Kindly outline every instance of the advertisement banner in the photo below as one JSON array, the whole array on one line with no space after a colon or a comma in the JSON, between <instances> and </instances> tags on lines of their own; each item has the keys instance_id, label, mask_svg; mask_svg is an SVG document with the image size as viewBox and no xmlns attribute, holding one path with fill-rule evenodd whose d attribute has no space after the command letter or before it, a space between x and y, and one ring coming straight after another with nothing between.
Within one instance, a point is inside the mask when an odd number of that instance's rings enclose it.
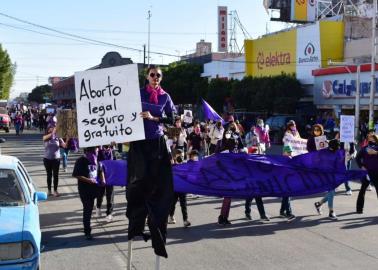
<instances>
[{"instance_id":1,"label":"advertisement banner","mask_svg":"<svg viewBox=\"0 0 378 270\"><path fill-rule=\"evenodd\" d=\"M133 64L108 68L84 71L75 73L75 87L77 110L78 135L80 147L86 147L111 144L112 142L119 143L141 140L145 138L143 119L138 115L142 112L142 108L139 85L137 65Z\"/></svg>"},{"instance_id":2,"label":"advertisement banner","mask_svg":"<svg viewBox=\"0 0 378 270\"><path fill-rule=\"evenodd\" d=\"M307 0L307 21L310 22L314 22L316 19L317 1L317 0Z\"/></svg>"},{"instance_id":3,"label":"advertisement banner","mask_svg":"<svg viewBox=\"0 0 378 270\"><path fill-rule=\"evenodd\" d=\"M307 21L307 1L309 0L292 0L291 3L291 20L294 21L303 21L303 22Z\"/></svg>"},{"instance_id":4,"label":"advertisement banner","mask_svg":"<svg viewBox=\"0 0 378 270\"><path fill-rule=\"evenodd\" d=\"M317 69L321 67L321 54L320 37L320 33L319 22L316 23L307 27L297 28L297 56L296 75L298 80L303 84L314 84L314 78L312 74L312 70Z\"/></svg>"},{"instance_id":5,"label":"advertisement banner","mask_svg":"<svg viewBox=\"0 0 378 270\"><path fill-rule=\"evenodd\" d=\"M228 50L228 45L227 38L228 40L227 31L228 31L227 24L227 18L228 16L227 11L227 7L225 6L218 6L218 52L227 52Z\"/></svg>"}]
</instances>

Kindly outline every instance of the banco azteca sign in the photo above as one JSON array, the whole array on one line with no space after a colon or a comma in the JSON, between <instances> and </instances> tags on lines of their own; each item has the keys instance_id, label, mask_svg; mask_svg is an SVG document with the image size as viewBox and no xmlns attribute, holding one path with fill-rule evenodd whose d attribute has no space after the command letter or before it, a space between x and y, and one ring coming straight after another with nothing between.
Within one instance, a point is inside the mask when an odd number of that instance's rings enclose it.
<instances>
[{"instance_id":1,"label":"banco azteca sign","mask_svg":"<svg viewBox=\"0 0 378 270\"><path fill-rule=\"evenodd\" d=\"M304 50L303 57L298 56L298 63L312 63L317 62L319 61L319 57L316 55L315 54L316 52L315 47L310 41L306 46Z\"/></svg>"}]
</instances>

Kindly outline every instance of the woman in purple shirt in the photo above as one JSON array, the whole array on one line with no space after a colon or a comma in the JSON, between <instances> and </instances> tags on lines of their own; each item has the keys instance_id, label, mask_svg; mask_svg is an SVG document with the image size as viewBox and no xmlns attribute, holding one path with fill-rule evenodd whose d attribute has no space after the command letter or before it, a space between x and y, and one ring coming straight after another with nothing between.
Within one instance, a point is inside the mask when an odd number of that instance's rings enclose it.
<instances>
[{"instance_id":1,"label":"woman in purple shirt","mask_svg":"<svg viewBox=\"0 0 378 270\"><path fill-rule=\"evenodd\" d=\"M129 220L128 239L132 239L136 236L142 236L148 240L148 235L144 234L144 228L146 217L148 217L148 225L150 230L152 241L152 245L157 255L167 257L165 246L167 225L167 221L174 194L171 162L172 158L164 138L163 129L163 123L173 124L174 120L175 107L169 95L159 86L162 79L162 71L158 68L152 67L147 70L147 77L148 83L145 88L141 89L142 112L140 115L144 120L145 136L146 140L131 142L128 157L128 185L126 193L127 202L128 204L126 214Z\"/></svg>"},{"instance_id":2,"label":"woman in purple shirt","mask_svg":"<svg viewBox=\"0 0 378 270\"><path fill-rule=\"evenodd\" d=\"M48 196L52 195L51 189L52 183L52 176L54 179L53 185L54 189L54 195L55 197L59 196L58 189L58 180L60 161L60 147L64 148L67 146L62 139L56 136L56 128L54 124L50 124L47 128L47 133L43 137L44 146L45 150L43 160L47 175Z\"/></svg>"}]
</instances>

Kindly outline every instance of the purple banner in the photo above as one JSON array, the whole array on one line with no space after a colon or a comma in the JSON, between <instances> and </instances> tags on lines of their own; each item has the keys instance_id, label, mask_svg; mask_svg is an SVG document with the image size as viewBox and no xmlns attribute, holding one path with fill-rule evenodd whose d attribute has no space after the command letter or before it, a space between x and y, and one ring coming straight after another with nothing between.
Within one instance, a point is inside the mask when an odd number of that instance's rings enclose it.
<instances>
[{"instance_id":1,"label":"purple banner","mask_svg":"<svg viewBox=\"0 0 378 270\"><path fill-rule=\"evenodd\" d=\"M173 166L175 192L189 193L203 195L238 198L263 197L302 196L332 190L346 181L359 179L366 175L365 171L346 170L344 163L344 151L334 153L326 149L290 158L284 156L236 154L228 153L214 155L197 162L191 162ZM126 161L106 161L104 165L107 184L121 186L125 185L126 180Z\"/></svg>"}]
</instances>

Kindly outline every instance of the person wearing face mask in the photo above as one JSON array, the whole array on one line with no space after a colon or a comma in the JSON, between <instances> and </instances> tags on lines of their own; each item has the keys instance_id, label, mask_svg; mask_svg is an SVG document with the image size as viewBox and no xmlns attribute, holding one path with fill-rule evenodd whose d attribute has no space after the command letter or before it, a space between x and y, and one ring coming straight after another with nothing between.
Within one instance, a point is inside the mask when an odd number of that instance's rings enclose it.
<instances>
[{"instance_id":1,"label":"person wearing face mask","mask_svg":"<svg viewBox=\"0 0 378 270\"><path fill-rule=\"evenodd\" d=\"M192 225L188 219L187 206L187 198L186 193L183 193L175 192L170 212L168 219L168 224L175 224L176 222L174 215L175 211L175 207L178 200L179 200L183 218L183 223L185 228L186 228ZM184 160L184 154L182 150L180 149L176 149L175 152L175 165L182 164Z\"/></svg>"},{"instance_id":2,"label":"person wearing face mask","mask_svg":"<svg viewBox=\"0 0 378 270\"><path fill-rule=\"evenodd\" d=\"M194 126L193 132L189 134L188 143L189 148L188 146L189 151L193 150L197 150L200 154L201 157L203 154L204 139L201 133L201 128L199 123L196 123Z\"/></svg>"},{"instance_id":3,"label":"person wearing face mask","mask_svg":"<svg viewBox=\"0 0 378 270\"><path fill-rule=\"evenodd\" d=\"M365 193L368 186L372 183L375 187L376 192L378 198L378 136L372 134L368 136L368 145L364 147L358 152L356 157L356 161L359 167L367 171L367 176L361 180L361 186L357 200L356 209L357 213L362 214L363 212L365 197Z\"/></svg>"},{"instance_id":4,"label":"person wearing face mask","mask_svg":"<svg viewBox=\"0 0 378 270\"><path fill-rule=\"evenodd\" d=\"M44 149L45 147L43 162L46 170L47 176L48 195L51 196L52 194L51 190L52 182L52 178L54 179L53 184L54 192L54 196L57 197L59 196L58 190L59 178L59 171L61 154L60 151L60 147L66 148L65 142L60 138L56 134L56 126L50 123L47 128L47 132L43 137Z\"/></svg>"},{"instance_id":5,"label":"person wearing face mask","mask_svg":"<svg viewBox=\"0 0 378 270\"><path fill-rule=\"evenodd\" d=\"M178 136L173 138L173 149L179 149L183 151L184 155L184 157L186 156L187 148L187 134L186 130L182 127L182 122L180 117L178 115L175 120L175 127L180 129L180 132Z\"/></svg>"},{"instance_id":6,"label":"person wearing face mask","mask_svg":"<svg viewBox=\"0 0 378 270\"><path fill-rule=\"evenodd\" d=\"M78 179L78 189L80 197L83 207L83 223L85 236L88 241L93 239L91 232L91 219L92 211L94 206L94 202L97 196L99 191L97 183L97 176L100 175L100 184L103 185L105 184L105 180L103 174L100 170L99 164L97 160L98 148L96 147L89 147L84 149L84 155L78 158L75 163L72 176Z\"/></svg>"},{"instance_id":7,"label":"person wearing face mask","mask_svg":"<svg viewBox=\"0 0 378 270\"><path fill-rule=\"evenodd\" d=\"M334 210L333 204L334 200L335 190L330 190L321 200L314 203L315 209L319 215L323 214L321 209L323 204L326 202L328 203L329 213L329 218L334 220L338 218L337 217ZM324 131L323 126L319 124L315 124L314 126L313 124L311 135L308 139L307 144L307 150L308 152L312 152L317 151L315 140L315 137L323 136L324 135Z\"/></svg>"},{"instance_id":8,"label":"person wearing face mask","mask_svg":"<svg viewBox=\"0 0 378 270\"><path fill-rule=\"evenodd\" d=\"M260 144L259 137L256 132L256 126L253 125L248 133L246 134L245 139L245 143L248 150L248 153L260 154L259 147Z\"/></svg>"},{"instance_id":9,"label":"person wearing face mask","mask_svg":"<svg viewBox=\"0 0 378 270\"><path fill-rule=\"evenodd\" d=\"M260 154L265 154L266 150L266 149L270 148L270 142L269 131L268 129L264 127L264 122L262 119L258 119L257 121L256 132L259 138L259 150Z\"/></svg>"},{"instance_id":10,"label":"person wearing face mask","mask_svg":"<svg viewBox=\"0 0 378 270\"><path fill-rule=\"evenodd\" d=\"M210 133L209 135L211 140L210 143L209 153L210 155L215 153L217 148L221 147L220 146L221 141L223 137L224 129L221 121L217 121L215 125L211 128Z\"/></svg>"}]
</instances>

